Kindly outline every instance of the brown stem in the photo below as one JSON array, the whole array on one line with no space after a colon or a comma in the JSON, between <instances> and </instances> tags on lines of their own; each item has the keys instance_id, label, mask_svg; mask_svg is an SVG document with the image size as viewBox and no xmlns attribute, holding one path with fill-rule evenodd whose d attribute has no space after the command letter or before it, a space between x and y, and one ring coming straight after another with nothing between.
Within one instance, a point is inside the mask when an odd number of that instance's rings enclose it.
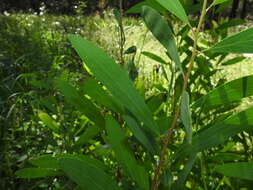
<instances>
[{"instance_id":1,"label":"brown stem","mask_svg":"<svg viewBox=\"0 0 253 190\"><path fill-rule=\"evenodd\" d=\"M178 126L176 125L180 114L180 108L181 100L179 100L179 104L175 112L174 118L170 128L163 139L163 145L162 150L160 154L160 159L159 163L154 172L155 174L154 176L152 185L151 190L157 190L160 181L160 177L165 164L166 158L167 148L171 140L171 138L175 129ZM194 32L193 30L194 36L194 44L191 58L189 64L189 68L188 66L187 72L184 79L184 83L183 85L182 92L186 91L187 87L188 87L188 83L195 59L198 53L197 49L197 45L200 31L206 14L207 0L204 0L203 6L200 19L196 30Z\"/></svg>"}]
</instances>

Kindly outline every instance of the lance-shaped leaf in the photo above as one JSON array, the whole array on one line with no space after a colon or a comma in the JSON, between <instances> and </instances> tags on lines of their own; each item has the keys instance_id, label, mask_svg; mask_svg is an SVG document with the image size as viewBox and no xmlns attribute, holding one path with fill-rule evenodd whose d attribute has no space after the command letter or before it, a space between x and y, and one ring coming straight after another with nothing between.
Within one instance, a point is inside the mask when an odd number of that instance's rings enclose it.
<instances>
[{"instance_id":1,"label":"lance-shaped leaf","mask_svg":"<svg viewBox=\"0 0 253 190\"><path fill-rule=\"evenodd\" d=\"M78 90L77 90L71 85L66 81L62 79L57 79L56 81L56 85L63 95L65 96L66 100L74 106L82 113L86 116L98 126L101 127L105 126L104 125L104 119L98 108L87 98L86 98L80 94Z\"/></svg>"},{"instance_id":2,"label":"lance-shaped leaf","mask_svg":"<svg viewBox=\"0 0 253 190\"><path fill-rule=\"evenodd\" d=\"M214 0L212 4L210 5L213 6L214 6L225 2L229 0Z\"/></svg>"},{"instance_id":3,"label":"lance-shaped leaf","mask_svg":"<svg viewBox=\"0 0 253 190\"><path fill-rule=\"evenodd\" d=\"M59 131L59 127L57 123L46 113L42 111L39 111L38 114L39 117L46 126L50 128L53 132L58 133Z\"/></svg>"},{"instance_id":4,"label":"lance-shaped leaf","mask_svg":"<svg viewBox=\"0 0 253 190\"><path fill-rule=\"evenodd\" d=\"M111 176L107 175L103 170L94 165L89 162L86 162L82 160L70 158L63 158L61 159L60 160L60 165L62 169L67 175L67 176L80 186L83 190L89 189L90 190L118 190L120 189L116 183L116 182L112 180Z\"/></svg>"},{"instance_id":5,"label":"lance-shaped leaf","mask_svg":"<svg viewBox=\"0 0 253 190\"><path fill-rule=\"evenodd\" d=\"M190 109L189 102L190 104L189 95L185 90L182 94L181 109L181 119L184 126L186 130L186 138L188 143L191 144L192 138L192 122Z\"/></svg>"},{"instance_id":6,"label":"lance-shaped leaf","mask_svg":"<svg viewBox=\"0 0 253 190\"><path fill-rule=\"evenodd\" d=\"M180 172L179 171L178 178L178 179L176 183L175 182L175 187L173 189L177 190L178 188L178 190L182 189L183 184L184 186L185 181L187 178L187 177L192 169L193 166L197 157L197 154L194 154L190 155L190 156L186 164L185 165L184 169Z\"/></svg>"},{"instance_id":7,"label":"lance-shaped leaf","mask_svg":"<svg viewBox=\"0 0 253 190\"><path fill-rule=\"evenodd\" d=\"M241 100L242 98L252 96L253 94L253 75L252 75L234 80L223 85L213 90L206 95L203 96L199 99L193 103L192 108L196 108L202 106L204 110L206 110L214 107L220 105L222 105Z\"/></svg>"},{"instance_id":8,"label":"lance-shaped leaf","mask_svg":"<svg viewBox=\"0 0 253 190\"><path fill-rule=\"evenodd\" d=\"M156 1L169 11L175 15L184 22L187 23L189 23L189 21L185 11L182 5L179 0L156 0Z\"/></svg>"},{"instance_id":9,"label":"lance-shaped leaf","mask_svg":"<svg viewBox=\"0 0 253 190\"><path fill-rule=\"evenodd\" d=\"M126 11L127 14L136 14L141 13L142 9L142 6L147 6L151 7L159 12L165 12L166 10L165 8L161 6L158 2L155 1L157 0L145 0L147 1L143 1L139 3L138 3Z\"/></svg>"},{"instance_id":10,"label":"lance-shaped leaf","mask_svg":"<svg viewBox=\"0 0 253 190\"><path fill-rule=\"evenodd\" d=\"M94 79L90 78L86 80L80 86L80 87L84 92L86 94L89 96L98 103L105 106L106 108L111 110L115 112L121 113L123 112L123 108L121 107L120 103L117 102L107 91L103 89L102 85L98 84L98 82Z\"/></svg>"},{"instance_id":11,"label":"lance-shaped leaf","mask_svg":"<svg viewBox=\"0 0 253 190\"><path fill-rule=\"evenodd\" d=\"M60 173L57 171L51 168L24 168L26 169L21 169L16 172L15 174L20 178L32 179L39 178L50 177L54 176L58 176Z\"/></svg>"},{"instance_id":12,"label":"lance-shaped leaf","mask_svg":"<svg viewBox=\"0 0 253 190\"><path fill-rule=\"evenodd\" d=\"M108 116L106 119L106 127L108 135L109 142L111 143L112 148L115 153L116 159L122 164L124 169L139 186L141 190L148 190L149 188L149 181L148 174L144 167L142 166L136 161L134 156L127 144L127 140L124 133L117 122L111 117L113 116Z\"/></svg>"},{"instance_id":13,"label":"lance-shaped leaf","mask_svg":"<svg viewBox=\"0 0 253 190\"><path fill-rule=\"evenodd\" d=\"M221 122L220 122L209 128L200 132L194 136L193 135L192 141L192 145L186 144L182 145L179 150L175 157L188 155L190 154L197 153L223 143L229 139L229 138L234 136L241 132L253 129L253 107L252 107L248 109L247 109L232 116Z\"/></svg>"},{"instance_id":14,"label":"lance-shaped leaf","mask_svg":"<svg viewBox=\"0 0 253 190\"><path fill-rule=\"evenodd\" d=\"M226 38L220 42L211 47L208 51L216 52L233 53L253 53L253 28L250 28L232 36Z\"/></svg>"},{"instance_id":15,"label":"lance-shaped leaf","mask_svg":"<svg viewBox=\"0 0 253 190\"><path fill-rule=\"evenodd\" d=\"M171 58L176 64L179 67L177 68L181 68L181 64L177 49L175 40L172 32L169 26L161 15L155 10L147 6L143 6L142 9L142 16L147 26L152 33L161 44L165 47L168 52L168 53Z\"/></svg>"},{"instance_id":16,"label":"lance-shaped leaf","mask_svg":"<svg viewBox=\"0 0 253 190\"><path fill-rule=\"evenodd\" d=\"M142 54L151 59L162 64L165 64L166 66L167 63L164 59L157 55L150 52L141 52Z\"/></svg>"},{"instance_id":17,"label":"lance-shaped leaf","mask_svg":"<svg viewBox=\"0 0 253 190\"><path fill-rule=\"evenodd\" d=\"M222 165L215 169L218 172L226 176L230 177L234 177L242 179L251 180L253 180L253 163L247 162L241 162L239 163L230 163Z\"/></svg>"},{"instance_id":18,"label":"lance-shaped leaf","mask_svg":"<svg viewBox=\"0 0 253 190\"><path fill-rule=\"evenodd\" d=\"M156 152L155 151L155 149L152 142L150 142L148 137L146 136L145 132L141 129L136 121L132 118L130 116L124 115L123 118L125 120L128 127L132 132L135 137L139 140L144 147L152 153Z\"/></svg>"},{"instance_id":19,"label":"lance-shaped leaf","mask_svg":"<svg viewBox=\"0 0 253 190\"><path fill-rule=\"evenodd\" d=\"M136 117L139 121L144 123L149 129L157 135L159 134L158 127L154 120L150 111L142 98L134 87L133 82L129 78L126 72L110 57L99 48L94 45L90 42L82 38L75 35L70 35L69 38L73 46L81 58L100 82L102 82L105 86L118 101Z\"/></svg>"}]
</instances>

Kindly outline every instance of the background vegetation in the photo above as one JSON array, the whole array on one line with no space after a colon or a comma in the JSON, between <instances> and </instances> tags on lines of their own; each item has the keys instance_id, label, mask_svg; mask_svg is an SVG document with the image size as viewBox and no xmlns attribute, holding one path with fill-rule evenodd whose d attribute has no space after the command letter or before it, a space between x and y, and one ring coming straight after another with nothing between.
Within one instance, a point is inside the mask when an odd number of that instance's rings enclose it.
<instances>
[{"instance_id":1,"label":"background vegetation","mask_svg":"<svg viewBox=\"0 0 253 190\"><path fill-rule=\"evenodd\" d=\"M75 183L64 175L56 174L47 169L37 171L38 179L29 179L36 176L36 171L23 178L17 177L17 170L38 166L42 168L45 163L55 167L54 158L60 155L88 155L101 161L95 164L106 168L105 172L115 177L116 181L126 189L134 189L136 185L124 171L122 164L118 164L117 153L113 154L104 130L100 131L95 125L103 123L107 113L119 112L121 108L115 107L117 99L106 95L99 100L96 96L99 90L95 88L97 83L89 69L83 67L82 62L72 48L68 38L68 34L77 34L91 41L101 48L119 64L124 60L124 67L133 81L138 92L145 101L163 132L167 130L178 101L182 84L182 78L178 75L174 76L170 67L167 63L171 61L161 45L148 29L140 16L133 11L132 16L123 17L122 24L124 30L122 31L120 22L109 7L119 7L119 2L115 1L99 2L91 1L26 1L8 1L2 0L0 6L0 67L0 189L76 189ZM252 181L243 179L232 179L214 171L213 167L235 161L252 162L252 132L246 131L227 139L224 143L209 150L205 150L194 159L196 163L183 184L186 189L239 189L252 187ZM216 54L205 54L196 58L196 64L189 82L190 89L194 89L190 96L190 101L194 102L207 93L229 81L253 74L251 54L235 54L218 53ZM205 48L229 36L252 26L250 8L253 2L249 0L239 1L234 0L215 7L206 15L205 30L199 34L199 48ZM205 113L197 112L192 115L193 122L198 123L193 132L196 133L226 118L233 113L237 113L249 107L253 100L249 97L231 104L215 107ZM185 72L192 52L189 51L193 45L193 37L189 29L173 16L164 14L172 27L179 48L178 50ZM135 158L139 162L144 161L146 169L154 167L149 161L157 161L157 155L153 158L146 155L146 147L140 144L138 139L131 130L127 129L124 123L125 118L120 115L112 114L123 128ZM189 161L185 158L175 163L172 168L173 173L165 172L162 178L161 189L171 187L173 181L180 181L170 177L180 175L183 168L188 167ZM202 3L197 1L182 1L192 20L198 20ZM175 152L184 141L186 136L185 130L181 126L173 138L175 142L170 151ZM87 100L92 99L92 104L95 108L96 118L92 117L79 99L79 94L86 94ZM139 1L123 1L124 11ZM174 90L167 92L170 85L176 86ZM126 41L122 44L122 35L123 31ZM146 130L145 135L151 135ZM169 82L173 78L173 85Z\"/></svg>"}]
</instances>

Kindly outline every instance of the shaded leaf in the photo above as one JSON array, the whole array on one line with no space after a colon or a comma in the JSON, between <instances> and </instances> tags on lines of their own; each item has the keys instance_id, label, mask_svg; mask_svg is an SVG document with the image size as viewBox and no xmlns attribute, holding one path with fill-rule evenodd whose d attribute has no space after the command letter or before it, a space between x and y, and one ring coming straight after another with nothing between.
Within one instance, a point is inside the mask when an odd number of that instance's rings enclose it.
<instances>
[{"instance_id":1,"label":"shaded leaf","mask_svg":"<svg viewBox=\"0 0 253 190\"><path fill-rule=\"evenodd\" d=\"M150 142L148 138L144 132L142 130L136 121L132 118L130 116L124 115L123 118L126 122L127 125L132 132L135 137L139 140L144 147L152 153L156 152L155 151L155 149L152 143L153 142Z\"/></svg>"},{"instance_id":2,"label":"shaded leaf","mask_svg":"<svg viewBox=\"0 0 253 190\"><path fill-rule=\"evenodd\" d=\"M88 189L91 190L117 190L121 189L117 186L116 182L111 179L111 176L109 176L102 170L95 165L89 163L82 160L70 158L64 158L60 159L60 165L63 170L67 175L67 176L75 182L84 190Z\"/></svg>"},{"instance_id":3,"label":"shaded leaf","mask_svg":"<svg viewBox=\"0 0 253 190\"><path fill-rule=\"evenodd\" d=\"M40 156L29 161L32 165L43 168L59 169L60 169L59 163L56 157L55 157L51 155L44 155Z\"/></svg>"},{"instance_id":4,"label":"shaded leaf","mask_svg":"<svg viewBox=\"0 0 253 190\"><path fill-rule=\"evenodd\" d=\"M214 6L225 2L229 0L214 0L211 6Z\"/></svg>"},{"instance_id":5,"label":"shaded leaf","mask_svg":"<svg viewBox=\"0 0 253 190\"><path fill-rule=\"evenodd\" d=\"M142 54L148 57L153 60L162 64L167 64L167 62L159 56L157 56L157 55L150 52L141 52Z\"/></svg>"},{"instance_id":6,"label":"shaded leaf","mask_svg":"<svg viewBox=\"0 0 253 190\"><path fill-rule=\"evenodd\" d=\"M57 79L56 81L56 85L57 87L65 97L69 103L70 103L74 106L82 113L86 116L98 126L101 127L105 126L104 125L104 119L98 108L88 99L83 96L80 95L79 91L78 91L71 85L66 81L62 79Z\"/></svg>"},{"instance_id":7,"label":"shaded leaf","mask_svg":"<svg viewBox=\"0 0 253 190\"><path fill-rule=\"evenodd\" d=\"M163 18L158 12L151 8L147 6L143 6L142 9L142 16L147 26L152 33L161 44L165 47L168 52L168 53L171 58L176 64L178 68L181 68L181 64L177 49L175 40L172 32L169 26ZM157 59L157 57L154 57L152 54L152 57ZM150 56L151 54L149 53L148 55Z\"/></svg>"},{"instance_id":8,"label":"shaded leaf","mask_svg":"<svg viewBox=\"0 0 253 190\"><path fill-rule=\"evenodd\" d=\"M190 103L189 96L189 95L185 90L182 94L181 110L180 114L181 112L181 119L184 126L186 130L187 140L188 143L191 144L192 138L192 124L191 113L189 103Z\"/></svg>"},{"instance_id":9,"label":"shaded leaf","mask_svg":"<svg viewBox=\"0 0 253 190\"><path fill-rule=\"evenodd\" d=\"M108 138L112 146L112 148L118 161L122 164L124 169L139 186L140 188L144 190L148 190L149 188L149 180L147 171L136 161L134 156L127 144L127 140L124 133L117 122L111 117L113 116L108 116L106 119L106 127L108 135Z\"/></svg>"},{"instance_id":10,"label":"shaded leaf","mask_svg":"<svg viewBox=\"0 0 253 190\"><path fill-rule=\"evenodd\" d=\"M24 168L26 169L22 169L18 170L15 174L20 178L32 179L39 178L50 177L59 175L59 172L51 168Z\"/></svg>"},{"instance_id":11,"label":"shaded leaf","mask_svg":"<svg viewBox=\"0 0 253 190\"><path fill-rule=\"evenodd\" d=\"M223 64L220 64L225 66L235 64L244 60L245 59L247 58L243 56L238 56L240 57L236 57L227 61L222 63Z\"/></svg>"},{"instance_id":12,"label":"shaded leaf","mask_svg":"<svg viewBox=\"0 0 253 190\"><path fill-rule=\"evenodd\" d=\"M124 70L120 66L116 64L112 58L107 55L99 48L95 46L90 42L80 37L74 35L70 35L69 38L73 46L81 58L94 74L99 81L102 82L115 98L127 109L141 122L144 122L147 127L153 132L158 135L159 134L159 130L154 120L150 111L142 98L138 93L134 87L133 82L129 78Z\"/></svg>"},{"instance_id":13,"label":"shaded leaf","mask_svg":"<svg viewBox=\"0 0 253 190\"><path fill-rule=\"evenodd\" d=\"M159 12L165 12L165 8L161 6L158 2L155 1L157 0L148 0L138 3L126 11L127 14L136 14L141 13L142 9L142 6L149 6L158 11Z\"/></svg>"},{"instance_id":14,"label":"shaded leaf","mask_svg":"<svg viewBox=\"0 0 253 190\"><path fill-rule=\"evenodd\" d=\"M222 165L215 169L218 172L226 176L240 178L240 179L253 180L253 163L247 162L241 162L239 163L230 163Z\"/></svg>"}]
</instances>

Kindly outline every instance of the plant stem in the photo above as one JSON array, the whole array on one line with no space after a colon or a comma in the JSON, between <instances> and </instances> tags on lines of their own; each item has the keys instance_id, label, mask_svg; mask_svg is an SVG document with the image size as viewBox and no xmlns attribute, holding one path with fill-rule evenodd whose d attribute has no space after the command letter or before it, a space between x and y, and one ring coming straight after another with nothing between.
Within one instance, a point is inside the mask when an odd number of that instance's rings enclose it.
<instances>
[{"instance_id":1,"label":"plant stem","mask_svg":"<svg viewBox=\"0 0 253 190\"><path fill-rule=\"evenodd\" d=\"M162 150L160 154L160 160L158 165L155 169L154 173L155 173L152 184L151 190L157 190L160 181L160 177L165 165L167 150L167 148L171 140L174 131L177 126L176 124L180 114L180 108L181 100L179 100L179 104L175 112L174 118L170 128L166 134L165 137L162 138L163 144ZM194 42L191 59L190 60L186 75L185 76L183 85L182 92L186 91L187 87L188 87L188 83L195 59L198 53L197 49L197 45L200 31L206 14L207 0L204 0L204 1L200 18L198 25L196 30L193 30L194 38Z\"/></svg>"},{"instance_id":2,"label":"plant stem","mask_svg":"<svg viewBox=\"0 0 253 190\"><path fill-rule=\"evenodd\" d=\"M121 22L119 26L120 40L120 63L123 67L125 63L124 58L124 47L126 39L125 36L123 25L123 1L121 0L119 1L120 11Z\"/></svg>"}]
</instances>

